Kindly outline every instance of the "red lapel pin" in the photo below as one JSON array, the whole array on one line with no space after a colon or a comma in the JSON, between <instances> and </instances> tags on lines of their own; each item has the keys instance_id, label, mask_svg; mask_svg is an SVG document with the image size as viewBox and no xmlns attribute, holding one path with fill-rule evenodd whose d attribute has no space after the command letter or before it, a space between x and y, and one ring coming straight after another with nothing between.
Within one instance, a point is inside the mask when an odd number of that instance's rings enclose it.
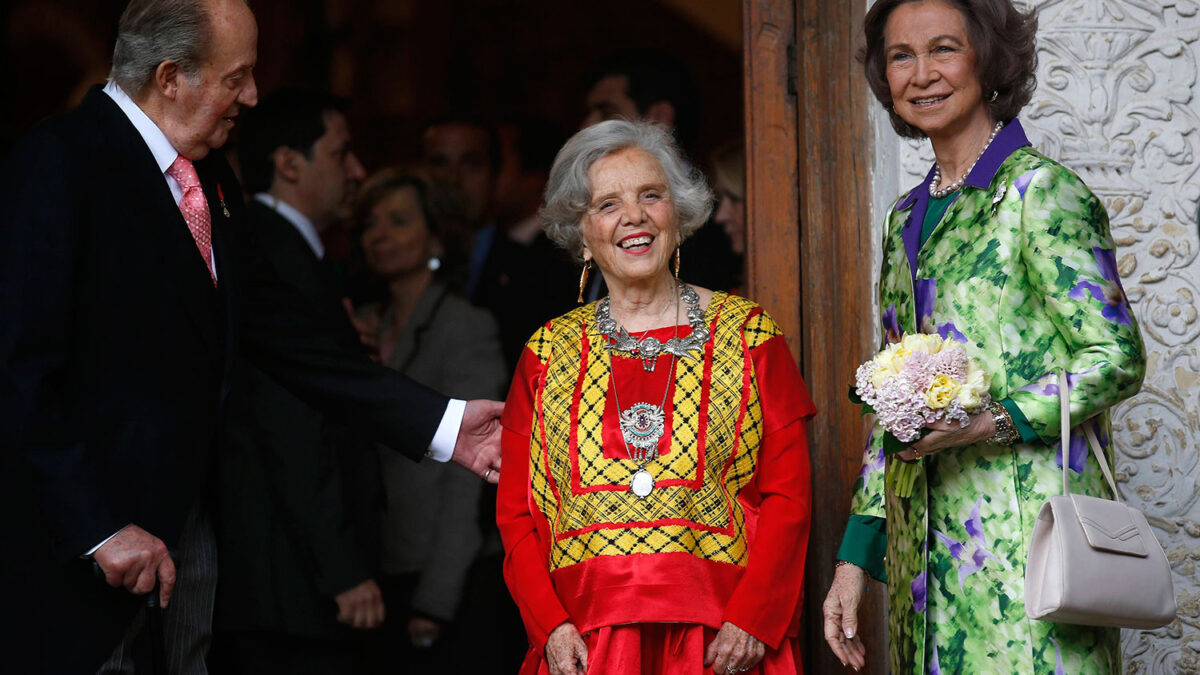
<instances>
[{"instance_id":1,"label":"red lapel pin","mask_svg":"<svg viewBox=\"0 0 1200 675\"><path fill-rule=\"evenodd\" d=\"M227 219L231 217L231 215L226 205L224 197L222 188L220 184L217 184L217 190L218 196L224 217Z\"/></svg>"}]
</instances>

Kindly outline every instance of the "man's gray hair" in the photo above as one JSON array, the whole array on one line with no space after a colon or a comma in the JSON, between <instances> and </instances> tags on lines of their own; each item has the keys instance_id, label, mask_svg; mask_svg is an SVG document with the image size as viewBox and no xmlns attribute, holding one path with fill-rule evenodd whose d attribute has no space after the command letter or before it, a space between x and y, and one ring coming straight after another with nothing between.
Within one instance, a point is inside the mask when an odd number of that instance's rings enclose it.
<instances>
[{"instance_id":1,"label":"man's gray hair","mask_svg":"<svg viewBox=\"0 0 1200 675\"><path fill-rule=\"evenodd\" d=\"M668 192L677 215L681 240L692 234L708 220L713 207L713 194L701 172L687 163L669 130L657 124L643 121L609 120L586 128L576 133L558 153L551 170L543 204L540 212L547 236L577 259L582 260L583 243L581 223L590 206L592 197L588 171L598 160L625 149L638 148L655 157L661 166L668 183Z\"/></svg>"},{"instance_id":2,"label":"man's gray hair","mask_svg":"<svg viewBox=\"0 0 1200 675\"><path fill-rule=\"evenodd\" d=\"M194 81L206 56L212 33L212 22L205 0L132 0L120 18L110 77L130 96L137 96L152 82L159 64L168 61L175 62L190 81Z\"/></svg>"}]
</instances>

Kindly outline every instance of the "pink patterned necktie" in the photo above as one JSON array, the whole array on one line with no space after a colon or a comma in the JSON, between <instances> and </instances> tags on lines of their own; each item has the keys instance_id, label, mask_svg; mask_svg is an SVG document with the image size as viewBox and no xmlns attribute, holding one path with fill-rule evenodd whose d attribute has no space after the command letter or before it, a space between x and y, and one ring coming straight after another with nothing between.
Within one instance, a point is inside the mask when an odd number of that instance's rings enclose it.
<instances>
[{"instance_id":1,"label":"pink patterned necktie","mask_svg":"<svg viewBox=\"0 0 1200 675\"><path fill-rule=\"evenodd\" d=\"M182 190L182 196L179 207L216 287L217 283L212 263L211 230L211 218L207 202L196 171L191 161L180 155L165 172L178 182Z\"/></svg>"}]
</instances>

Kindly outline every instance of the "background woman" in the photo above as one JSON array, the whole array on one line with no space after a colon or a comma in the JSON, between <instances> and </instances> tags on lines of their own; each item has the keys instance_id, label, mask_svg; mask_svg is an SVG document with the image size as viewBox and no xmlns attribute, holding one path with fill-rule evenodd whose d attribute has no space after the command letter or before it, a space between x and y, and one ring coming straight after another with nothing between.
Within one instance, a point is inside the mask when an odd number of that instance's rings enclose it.
<instances>
[{"instance_id":1,"label":"background woman","mask_svg":"<svg viewBox=\"0 0 1200 675\"><path fill-rule=\"evenodd\" d=\"M507 378L495 323L489 315L453 295L435 277L440 246L423 182L414 176L387 169L364 183L356 206L357 234L368 270L386 284L386 300L362 308L361 315L374 318L381 361L426 386L468 399L498 397ZM454 633L453 626L468 571L482 542L477 516L481 481L469 473L435 462L402 462L386 449L379 454L387 501L381 524L381 568L384 573L383 588L388 615L384 628L387 638L385 661L390 672L449 672L470 643Z\"/></svg>"},{"instance_id":2,"label":"background woman","mask_svg":"<svg viewBox=\"0 0 1200 675\"><path fill-rule=\"evenodd\" d=\"M1116 270L1115 249L1104 207L1075 174L1031 148L1016 117L1034 90L1036 18L1018 12L1008 0L880 0L866 15L864 64L869 83L901 136L930 139L937 160L923 183L896 202L886 224L880 293L885 339L895 341L902 333L935 332L959 341L990 375L993 405L965 425L937 423L912 448L885 462L878 426L868 443L833 584L825 602L825 637L842 662L862 668L864 651L855 633L857 609L868 575L888 582L890 663L892 672L1119 673L1119 631L1027 620L1023 585L1028 543L1039 506L1061 490L1062 462L1069 462L1072 493L1103 495L1108 491L1078 429L1072 433L1070 457L1056 454L1059 418L1056 370L1065 369L1069 375L1072 425L1093 424L1106 442L1111 436L1107 410L1138 391L1144 372L1143 344ZM911 499L884 492L885 463L917 460L923 469Z\"/></svg>"},{"instance_id":3,"label":"background woman","mask_svg":"<svg viewBox=\"0 0 1200 675\"><path fill-rule=\"evenodd\" d=\"M730 239L732 251L740 257L744 255L746 246L745 213L745 155L744 140L738 139L721 147L713 153L713 169L718 202L712 219L722 226Z\"/></svg>"},{"instance_id":4,"label":"background woman","mask_svg":"<svg viewBox=\"0 0 1200 675\"><path fill-rule=\"evenodd\" d=\"M579 132L558 152L542 209L550 237L586 264L602 270L611 295L553 320L532 336L520 361L503 415L504 470L499 488L498 519L506 550L505 577L523 616L532 643L521 673L535 674L719 672L799 673L797 632L810 506L806 420L815 412L782 334L760 307L745 299L678 283L678 246L710 215L712 195L700 175L687 169L667 130L651 124L609 120Z\"/></svg>"}]
</instances>

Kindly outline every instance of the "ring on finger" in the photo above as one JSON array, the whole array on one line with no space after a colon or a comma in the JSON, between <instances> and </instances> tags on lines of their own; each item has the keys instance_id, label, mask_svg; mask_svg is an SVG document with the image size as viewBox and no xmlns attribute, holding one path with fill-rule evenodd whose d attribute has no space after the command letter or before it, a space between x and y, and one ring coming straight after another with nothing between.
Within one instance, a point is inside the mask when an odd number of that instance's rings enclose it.
<instances>
[{"instance_id":1,"label":"ring on finger","mask_svg":"<svg viewBox=\"0 0 1200 675\"><path fill-rule=\"evenodd\" d=\"M483 475L483 480L487 481L489 478L493 470L489 468L490 469L487 469Z\"/></svg>"}]
</instances>

